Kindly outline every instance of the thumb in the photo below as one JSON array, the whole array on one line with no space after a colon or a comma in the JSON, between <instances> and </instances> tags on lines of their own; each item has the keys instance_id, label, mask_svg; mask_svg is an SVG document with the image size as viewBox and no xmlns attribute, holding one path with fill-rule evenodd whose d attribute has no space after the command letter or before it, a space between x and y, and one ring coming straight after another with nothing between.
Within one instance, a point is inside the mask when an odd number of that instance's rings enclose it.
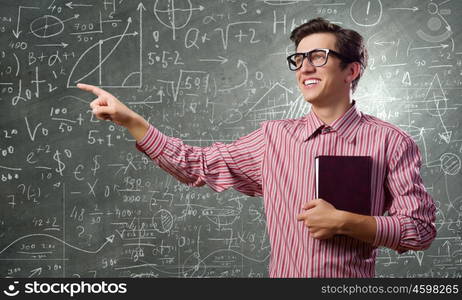
<instances>
[{"instance_id":1,"label":"thumb","mask_svg":"<svg viewBox=\"0 0 462 300\"><path fill-rule=\"evenodd\" d=\"M108 106L108 104L106 100L99 97L97 98L90 103L90 106L93 110L95 107Z\"/></svg>"},{"instance_id":2,"label":"thumb","mask_svg":"<svg viewBox=\"0 0 462 300\"><path fill-rule=\"evenodd\" d=\"M113 111L112 109L106 106L95 106L92 111L95 116L99 119L105 120L109 118L110 119L111 114L112 116Z\"/></svg>"},{"instance_id":3,"label":"thumb","mask_svg":"<svg viewBox=\"0 0 462 300\"><path fill-rule=\"evenodd\" d=\"M300 221L304 220L305 219L305 215L303 214L298 214L297 216L297 220Z\"/></svg>"}]
</instances>

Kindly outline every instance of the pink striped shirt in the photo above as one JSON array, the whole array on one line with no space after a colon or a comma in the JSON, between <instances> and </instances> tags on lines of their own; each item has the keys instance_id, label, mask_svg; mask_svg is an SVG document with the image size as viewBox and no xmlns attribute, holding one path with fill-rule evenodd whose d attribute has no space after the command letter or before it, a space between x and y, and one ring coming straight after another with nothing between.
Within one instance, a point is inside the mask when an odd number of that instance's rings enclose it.
<instances>
[{"instance_id":1,"label":"pink striped shirt","mask_svg":"<svg viewBox=\"0 0 462 300\"><path fill-rule=\"evenodd\" d=\"M182 182L192 186L207 185L219 192L231 187L249 196L263 196L271 249L269 268L269 277L375 277L375 260L378 246L388 247L401 253L410 250L420 250L428 248L435 237L435 208L433 200L424 187L420 174L421 158L418 147L411 137L396 126L359 111L354 102L352 107L341 117L327 127L312 111L302 118L262 122L260 128L230 144L217 143L205 148L185 145L180 139L165 136L152 126L136 147L147 154L159 166ZM373 215L377 223L376 240L371 244L346 236L337 235L330 239L321 240L312 238L307 227L297 220L297 215L302 212L302 205L315 197L314 157L318 155L348 155L371 156L373 161L371 194ZM383 216L387 210L389 215Z\"/></svg>"}]
</instances>

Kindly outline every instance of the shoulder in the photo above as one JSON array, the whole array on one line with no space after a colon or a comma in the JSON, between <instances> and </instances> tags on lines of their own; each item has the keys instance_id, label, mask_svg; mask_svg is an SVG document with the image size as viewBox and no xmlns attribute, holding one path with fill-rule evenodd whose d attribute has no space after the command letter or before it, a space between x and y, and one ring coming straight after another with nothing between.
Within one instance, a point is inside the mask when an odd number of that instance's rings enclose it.
<instances>
[{"instance_id":1,"label":"shoulder","mask_svg":"<svg viewBox=\"0 0 462 300\"><path fill-rule=\"evenodd\" d=\"M381 132L387 139L388 142L394 140L401 143L412 143L413 140L410 134L409 134L401 128L396 125L378 118L374 116L362 113L363 117L362 119L363 125L375 132Z\"/></svg>"},{"instance_id":2,"label":"shoulder","mask_svg":"<svg viewBox=\"0 0 462 300\"><path fill-rule=\"evenodd\" d=\"M418 146L411 135L398 126L385 121L370 115L364 114L364 122L365 126L369 126L378 138L383 145L386 155L392 164L404 157L411 156L420 159L420 151Z\"/></svg>"}]
</instances>

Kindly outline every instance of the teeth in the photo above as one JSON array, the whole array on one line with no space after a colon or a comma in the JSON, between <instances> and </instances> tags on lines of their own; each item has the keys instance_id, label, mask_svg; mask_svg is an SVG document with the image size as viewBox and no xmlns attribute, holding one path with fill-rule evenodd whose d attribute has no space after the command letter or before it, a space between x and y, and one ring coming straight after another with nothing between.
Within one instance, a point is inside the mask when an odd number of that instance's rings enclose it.
<instances>
[{"instance_id":1,"label":"teeth","mask_svg":"<svg viewBox=\"0 0 462 300\"><path fill-rule=\"evenodd\" d=\"M304 85L307 85L316 84L320 82L320 80L317 80L313 79L311 80L306 80L304 81Z\"/></svg>"}]
</instances>

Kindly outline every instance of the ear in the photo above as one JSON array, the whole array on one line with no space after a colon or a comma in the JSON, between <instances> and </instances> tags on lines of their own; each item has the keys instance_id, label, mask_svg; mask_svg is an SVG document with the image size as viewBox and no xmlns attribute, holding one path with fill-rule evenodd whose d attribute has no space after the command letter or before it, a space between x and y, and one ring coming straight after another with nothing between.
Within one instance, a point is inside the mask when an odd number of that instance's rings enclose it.
<instances>
[{"instance_id":1,"label":"ear","mask_svg":"<svg viewBox=\"0 0 462 300\"><path fill-rule=\"evenodd\" d=\"M358 62L351 62L353 63L349 63L346 68L347 74L345 81L346 83L350 83L354 81L360 74L361 70L361 64Z\"/></svg>"}]
</instances>

